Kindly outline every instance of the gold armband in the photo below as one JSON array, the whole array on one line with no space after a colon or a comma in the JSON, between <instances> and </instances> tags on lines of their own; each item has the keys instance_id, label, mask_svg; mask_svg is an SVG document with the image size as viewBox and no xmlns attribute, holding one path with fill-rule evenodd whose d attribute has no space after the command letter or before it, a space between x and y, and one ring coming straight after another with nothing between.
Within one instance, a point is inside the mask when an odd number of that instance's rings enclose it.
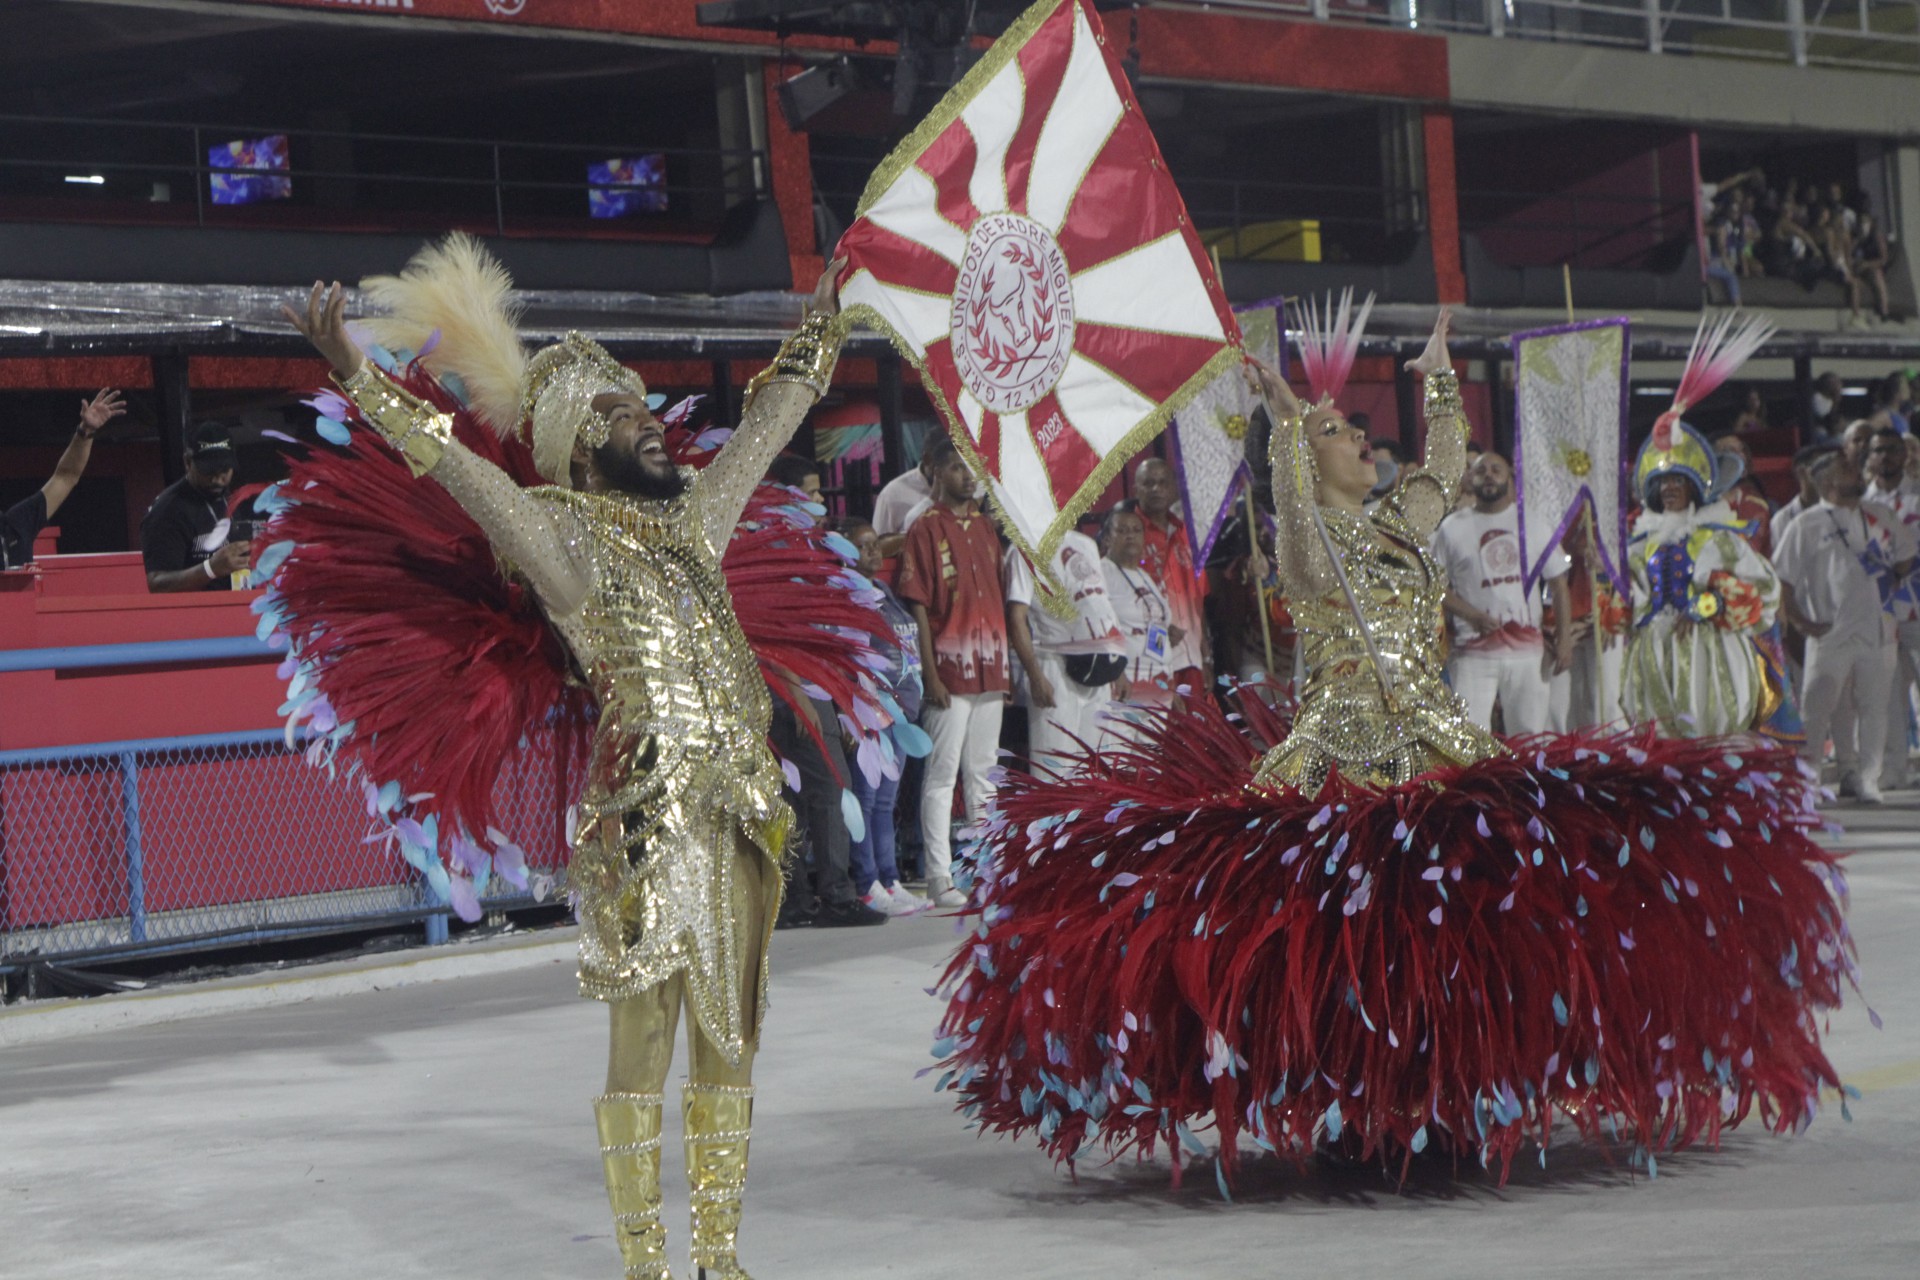
<instances>
[{"instance_id":1,"label":"gold armband","mask_svg":"<svg viewBox=\"0 0 1920 1280\"><path fill-rule=\"evenodd\" d=\"M1424 410L1429 421L1442 416L1459 417L1465 415L1457 376L1451 366L1426 376L1424 391Z\"/></svg>"},{"instance_id":2,"label":"gold armband","mask_svg":"<svg viewBox=\"0 0 1920 1280\"><path fill-rule=\"evenodd\" d=\"M772 364L754 377L749 384L747 395L749 401L765 385L778 382L789 382L808 386L817 397L824 397L830 385L844 337L844 329L835 315L818 312L807 315L799 327L782 345Z\"/></svg>"},{"instance_id":3,"label":"gold armband","mask_svg":"<svg viewBox=\"0 0 1920 1280\"><path fill-rule=\"evenodd\" d=\"M453 417L435 409L432 405L404 389L370 361L363 361L359 370L345 380L334 374L332 380L360 411L362 417L402 454L414 476L424 475L438 463L452 437Z\"/></svg>"}]
</instances>

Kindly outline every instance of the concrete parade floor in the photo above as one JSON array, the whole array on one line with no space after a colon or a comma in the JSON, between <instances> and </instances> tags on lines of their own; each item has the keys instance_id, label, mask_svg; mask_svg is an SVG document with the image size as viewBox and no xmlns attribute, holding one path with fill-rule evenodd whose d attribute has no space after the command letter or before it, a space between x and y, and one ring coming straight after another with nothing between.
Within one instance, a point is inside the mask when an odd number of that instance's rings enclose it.
<instances>
[{"instance_id":1,"label":"concrete parade floor","mask_svg":"<svg viewBox=\"0 0 1920 1280\"><path fill-rule=\"evenodd\" d=\"M1424 1169L1398 1191L1375 1170L1252 1164L1232 1205L1222 1202L1205 1167L1171 1191L1165 1164L1084 1167L1076 1183L1030 1145L975 1137L921 1078L938 1009L924 992L954 940L953 922L923 918L866 930L807 930L779 934L741 1258L760 1280L1016 1277L1737 1277L1741 1280L1920 1276L1920 838L1920 799L1907 792L1883 810L1845 808L1855 931L1880 1032L1856 998L1833 1020L1829 1049L1843 1076L1862 1089L1849 1124L1830 1101L1809 1133L1786 1140L1746 1127L1714 1149L1664 1157L1652 1183L1588 1149L1556 1144L1542 1169L1529 1152L1505 1188L1474 1169L1454 1178ZM259 1006L79 1034L32 1010L1 1011L0 1130L0 1276L7 1280L306 1280L546 1280L619 1277L589 1104L603 1072L605 1012L573 995L571 957L558 943L523 945L519 966L483 976L431 976L436 960L413 965L409 985L385 986L394 969L362 968L351 994L269 978ZM669 1121L667 1219L681 1260L686 1237L675 1118ZM208 996L176 991L133 998L146 1013Z\"/></svg>"}]
</instances>

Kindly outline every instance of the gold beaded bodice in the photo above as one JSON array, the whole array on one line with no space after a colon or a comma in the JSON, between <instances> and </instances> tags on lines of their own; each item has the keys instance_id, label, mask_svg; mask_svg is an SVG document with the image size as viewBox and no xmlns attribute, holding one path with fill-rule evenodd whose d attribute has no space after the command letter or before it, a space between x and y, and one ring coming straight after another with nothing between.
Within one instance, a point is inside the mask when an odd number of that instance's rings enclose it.
<instances>
[{"instance_id":1,"label":"gold beaded bodice","mask_svg":"<svg viewBox=\"0 0 1920 1280\"><path fill-rule=\"evenodd\" d=\"M1367 626L1365 632L1312 534L1313 486L1311 459L1294 418L1292 433L1275 432L1275 508L1283 534L1276 551L1307 674L1291 733L1258 764L1255 785L1288 785L1316 793L1335 767L1347 781L1382 787L1397 786L1441 765L1470 763L1504 751L1495 738L1469 720L1464 705L1442 679L1443 603L1449 585L1444 568L1428 549L1428 540L1448 508L1462 472L1468 428L1455 377L1449 368L1427 377L1424 399L1428 446L1424 465L1404 469L1391 493L1367 517L1325 506L1318 510ZM1393 687L1389 698L1366 643L1369 631Z\"/></svg>"},{"instance_id":2,"label":"gold beaded bodice","mask_svg":"<svg viewBox=\"0 0 1920 1280\"><path fill-rule=\"evenodd\" d=\"M1334 765L1347 780L1377 786L1395 786L1446 763L1469 763L1502 750L1491 735L1469 721L1464 705L1442 679L1443 599L1448 585L1444 570L1412 533L1396 506L1388 502L1371 519L1323 508L1322 514L1395 688L1389 705L1359 627L1343 593L1289 602L1307 670L1306 684L1290 736L1262 762L1258 779L1317 791Z\"/></svg>"},{"instance_id":3,"label":"gold beaded bodice","mask_svg":"<svg viewBox=\"0 0 1920 1280\"><path fill-rule=\"evenodd\" d=\"M667 502L542 487L529 492L558 508L563 535L578 558L594 566L588 596L574 613L553 617L594 693L601 717L592 770L594 809L625 814L622 842L633 856L678 800L692 793L750 823L771 818L781 773L765 741L772 710L765 682L727 596L719 562L707 545L697 510L687 496Z\"/></svg>"}]
</instances>

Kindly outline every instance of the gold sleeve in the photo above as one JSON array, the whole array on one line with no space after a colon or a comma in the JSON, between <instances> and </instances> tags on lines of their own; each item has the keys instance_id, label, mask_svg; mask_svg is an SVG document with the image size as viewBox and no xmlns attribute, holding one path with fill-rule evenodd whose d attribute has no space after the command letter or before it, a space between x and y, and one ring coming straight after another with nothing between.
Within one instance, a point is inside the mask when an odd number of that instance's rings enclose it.
<instances>
[{"instance_id":1,"label":"gold sleeve","mask_svg":"<svg viewBox=\"0 0 1920 1280\"><path fill-rule=\"evenodd\" d=\"M446 489L487 535L504 572L515 573L529 583L550 613L566 617L578 608L591 587L587 558L578 538L570 536L557 506L541 501L496 466L467 449L452 437L453 418L403 389L368 361L351 378L334 380L370 425L399 450L416 476L426 476Z\"/></svg>"},{"instance_id":2,"label":"gold sleeve","mask_svg":"<svg viewBox=\"0 0 1920 1280\"><path fill-rule=\"evenodd\" d=\"M787 446L801 421L830 385L846 329L839 317L815 312L783 344L773 363L750 382L740 424L717 458L702 471L696 482L705 533L715 554L722 554L751 494L775 458Z\"/></svg>"},{"instance_id":3,"label":"gold sleeve","mask_svg":"<svg viewBox=\"0 0 1920 1280\"><path fill-rule=\"evenodd\" d=\"M359 369L346 379L334 374L332 380L360 411L363 418L404 456L415 477L429 473L439 461L452 436L453 418L403 388L369 360L363 360Z\"/></svg>"},{"instance_id":4,"label":"gold sleeve","mask_svg":"<svg viewBox=\"0 0 1920 1280\"><path fill-rule=\"evenodd\" d=\"M1422 407L1426 428L1426 450L1421 467L1407 475L1399 487L1398 504L1414 535L1428 541L1442 520L1450 511L1464 471L1470 425L1465 414L1456 373L1449 367L1426 377Z\"/></svg>"}]
</instances>

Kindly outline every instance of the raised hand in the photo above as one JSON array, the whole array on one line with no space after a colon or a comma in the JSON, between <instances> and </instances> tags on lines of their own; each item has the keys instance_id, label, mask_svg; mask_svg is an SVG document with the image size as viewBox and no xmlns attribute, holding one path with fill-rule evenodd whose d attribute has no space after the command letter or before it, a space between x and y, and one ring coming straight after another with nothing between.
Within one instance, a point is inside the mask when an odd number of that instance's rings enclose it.
<instances>
[{"instance_id":1,"label":"raised hand","mask_svg":"<svg viewBox=\"0 0 1920 1280\"><path fill-rule=\"evenodd\" d=\"M1424 377L1452 368L1447 342L1452 316L1450 308L1443 308L1438 313L1432 335L1426 347L1419 357L1406 363L1406 370Z\"/></svg>"},{"instance_id":2,"label":"raised hand","mask_svg":"<svg viewBox=\"0 0 1920 1280\"><path fill-rule=\"evenodd\" d=\"M846 257L837 257L827 263L808 304L809 313L833 315L838 313L837 281L847 265Z\"/></svg>"},{"instance_id":3,"label":"raised hand","mask_svg":"<svg viewBox=\"0 0 1920 1280\"><path fill-rule=\"evenodd\" d=\"M317 280L311 289L304 314L287 305L281 307L282 314L315 348L343 379L359 371L364 358L358 347L347 333L345 317L345 292L337 281L329 288Z\"/></svg>"},{"instance_id":4,"label":"raised hand","mask_svg":"<svg viewBox=\"0 0 1920 1280\"><path fill-rule=\"evenodd\" d=\"M124 414L127 410L120 390L103 388L90 400L82 400L77 433L90 440L112 420Z\"/></svg>"},{"instance_id":5,"label":"raised hand","mask_svg":"<svg viewBox=\"0 0 1920 1280\"><path fill-rule=\"evenodd\" d=\"M1250 371L1256 389L1266 397L1270 407L1279 417L1288 418L1298 416L1301 411L1299 403L1287 381L1278 371L1256 358L1248 357L1246 367Z\"/></svg>"}]
</instances>

